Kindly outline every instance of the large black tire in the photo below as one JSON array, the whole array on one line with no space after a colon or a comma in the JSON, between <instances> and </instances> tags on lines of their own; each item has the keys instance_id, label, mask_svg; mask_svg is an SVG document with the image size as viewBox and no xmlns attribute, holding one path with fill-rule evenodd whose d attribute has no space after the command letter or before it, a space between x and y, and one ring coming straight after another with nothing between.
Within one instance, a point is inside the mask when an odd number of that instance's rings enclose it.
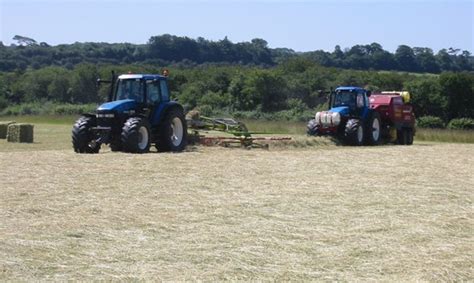
<instances>
[{"instance_id":1,"label":"large black tire","mask_svg":"<svg viewBox=\"0 0 474 283\"><path fill-rule=\"evenodd\" d=\"M377 112L373 112L370 116L370 118L367 122L365 129L365 133L364 133L366 140L366 144L371 145L378 145L381 139L381 121L380 116Z\"/></svg>"},{"instance_id":2,"label":"large black tire","mask_svg":"<svg viewBox=\"0 0 474 283\"><path fill-rule=\"evenodd\" d=\"M122 149L123 151L133 153L144 153L148 152L150 148L151 138L150 126L148 121L144 118L140 117L130 117L124 124L121 135Z\"/></svg>"},{"instance_id":3,"label":"large black tire","mask_svg":"<svg viewBox=\"0 0 474 283\"><path fill-rule=\"evenodd\" d=\"M75 153L98 153L100 149L100 144L95 143L96 137L91 130L92 127L96 126L96 121L94 117L86 116L81 116L75 123L72 130L72 142Z\"/></svg>"},{"instance_id":4,"label":"large black tire","mask_svg":"<svg viewBox=\"0 0 474 283\"><path fill-rule=\"evenodd\" d=\"M397 143L400 145L404 145L406 140L406 133L405 129L402 128L402 129L397 130Z\"/></svg>"},{"instance_id":5,"label":"large black tire","mask_svg":"<svg viewBox=\"0 0 474 283\"><path fill-rule=\"evenodd\" d=\"M364 142L364 132L365 132L362 124L360 120L356 119L351 119L347 121L345 129L344 138L345 142L350 145L361 146Z\"/></svg>"},{"instance_id":6,"label":"large black tire","mask_svg":"<svg viewBox=\"0 0 474 283\"><path fill-rule=\"evenodd\" d=\"M414 137L414 133L413 129L409 128L407 130L407 141L406 145L412 145L413 143Z\"/></svg>"},{"instance_id":7,"label":"large black tire","mask_svg":"<svg viewBox=\"0 0 474 283\"><path fill-rule=\"evenodd\" d=\"M187 142L187 126L186 122L185 117L182 111L178 109L174 109L167 112L160 126L158 139L156 143L157 150L160 152L164 152L168 151L179 152L185 149Z\"/></svg>"},{"instance_id":8,"label":"large black tire","mask_svg":"<svg viewBox=\"0 0 474 283\"><path fill-rule=\"evenodd\" d=\"M316 136L320 134L319 131L319 125L315 119L312 119L308 122L307 127L307 135L312 136Z\"/></svg>"},{"instance_id":9,"label":"large black tire","mask_svg":"<svg viewBox=\"0 0 474 283\"><path fill-rule=\"evenodd\" d=\"M401 145L412 145L413 143L413 130L408 128L403 128L399 130L397 130L397 143Z\"/></svg>"}]
</instances>

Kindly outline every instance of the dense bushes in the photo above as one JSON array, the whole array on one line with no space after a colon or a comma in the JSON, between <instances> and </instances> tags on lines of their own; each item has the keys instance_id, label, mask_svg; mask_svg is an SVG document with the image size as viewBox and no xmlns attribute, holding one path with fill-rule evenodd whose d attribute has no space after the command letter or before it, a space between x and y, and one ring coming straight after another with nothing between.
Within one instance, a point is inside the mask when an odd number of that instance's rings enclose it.
<instances>
[{"instance_id":1,"label":"dense bushes","mask_svg":"<svg viewBox=\"0 0 474 283\"><path fill-rule=\"evenodd\" d=\"M465 118L462 118L458 119L454 119L449 122L447 127L450 129L459 130L464 130L468 129L470 130L474 130L474 119Z\"/></svg>"},{"instance_id":2,"label":"dense bushes","mask_svg":"<svg viewBox=\"0 0 474 283\"><path fill-rule=\"evenodd\" d=\"M450 120L447 126L442 119L438 117L432 116L424 116L417 119L417 127L424 128L430 128L434 129L439 128L446 128L454 130L474 130L474 119L466 118L459 118Z\"/></svg>"},{"instance_id":3,"label":"dense bushes","mask_svg":"<svg viewBox=\"0 0 474 283\"><path fill-rule=\"evenodd\" d=\"M48 102L46 103L27 103L9 106L4 109L0 111L0 115L5 116L32 115L79 115L85 113L94 112L97 107L97 104L80 104L76 105L70 104L61 104Z\"/></svg>"},{"instance_id":4,"label":"dense bushes","mask_svg":"<svg viewBox=\"0 0 474 283\"><path fill-rule=\"evenodd\" d=\"M455 118L473 118L474 100L474 73L443 73L439 75L399 73L395 72L357 71L323 67L303 58L292 58L273 68L233 66L203 66L191 68L170 68L169 84L172 97L176 99L189 110L199 106L206 115L236 115L246 118L293 120L305 120L313 116L316 110L327 109L327 90L342 85L363 86L373 91L382 90L410 90L416 117L435 116L446 122ZM0 114L9 115L53 113L52 114L72 114L85 111L75 104L95 105L104 102L109 91L109 87L96 88L96 77L109 79L112 70L119 74L131 72L138 73L161 73L161 67L149 65L96 65L83 63L70 70L59 67L50 67L22 72L0 73Z\"/></svg>"},{"instance_id":5,"label":"dense bushes","mask_svg":"<svg viewBox=\"0 0 474 283\"><path fill-rule=\"evenodd\" d=\"M424 116L417 119L417 127L424 128L443 128L446 126L445 125L442 119L438 117L432 116Z\"/></svg>"}]
</instances>

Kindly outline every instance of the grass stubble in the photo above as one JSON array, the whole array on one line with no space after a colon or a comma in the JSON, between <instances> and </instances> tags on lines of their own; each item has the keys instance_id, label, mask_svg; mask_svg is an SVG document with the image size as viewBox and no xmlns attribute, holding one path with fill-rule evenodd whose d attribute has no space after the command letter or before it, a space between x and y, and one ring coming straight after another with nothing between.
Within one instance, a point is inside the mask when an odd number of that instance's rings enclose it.
<instances>
[{"instance_id":1,"label":"grass stubble","mask_svg":"<svg viewBox=\"0 0 474 283\"><path fill-rule=\"evenodd\" d=\"M38 128L32 150L20 144L5 149L6 143L0 140L0 280L126 279L199 280L373 280L396 281L473 281L473 219L472 201L474 178L472 174L474 146L469 144L416 143L412 146L343 147L325 146L276 148L268 150L248 150L221 148L192 147L186 152L178 154L151 154L140 155L113 153L106 149L98 155L76 155L70 148L69 132L59 125Z\"/></svg>"}]
</instances>

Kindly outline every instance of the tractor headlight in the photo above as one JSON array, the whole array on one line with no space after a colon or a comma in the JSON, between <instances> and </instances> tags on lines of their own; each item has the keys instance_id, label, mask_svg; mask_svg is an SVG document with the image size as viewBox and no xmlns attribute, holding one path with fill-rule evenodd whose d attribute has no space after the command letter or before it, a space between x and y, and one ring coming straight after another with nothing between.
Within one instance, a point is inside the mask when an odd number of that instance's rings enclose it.
<instances>
[{"instance_id":1,"label":"tractor headlight","mask_svg":"<svg viewBox=\"0 0 474 283\"><path fill-rule=\"evenodd\" d=\"M105 114L97 114L97 118L113 118L116 116L112 113L109 113Z\"/></svg>"}]
</instances>

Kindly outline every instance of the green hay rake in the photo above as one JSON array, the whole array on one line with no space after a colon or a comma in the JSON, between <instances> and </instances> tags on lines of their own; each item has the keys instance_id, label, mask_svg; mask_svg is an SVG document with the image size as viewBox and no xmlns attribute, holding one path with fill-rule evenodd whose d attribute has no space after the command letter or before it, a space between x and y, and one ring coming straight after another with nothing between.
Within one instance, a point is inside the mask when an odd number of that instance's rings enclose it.
<instances>
[{"instance_id":1,"label":"green hay rake","mask_svg":"<svg viewBox=\"0 0 474 283\"><path fill-rule=\"evenodd\" d=\"M193 132L188 135L188 140L192 143L198 143L202 145L209 146L217 145L227 147L234 145L249 149L252 148L263 148L268 149L268 142L275 141L291 140L291 137L278 137L274 136L268 137L253 137L252 134L267 134L269 133L255 132L250 132L244 123L235 120L231 118L213 118L197 115L193 113L195 115L187 115L187 122L188 128ZM221 132L229 134L229 136L223 136L213 135L213 132ZM201 133L206 133L209 135L204 135Z\"/></svg>"}]
</instances>

